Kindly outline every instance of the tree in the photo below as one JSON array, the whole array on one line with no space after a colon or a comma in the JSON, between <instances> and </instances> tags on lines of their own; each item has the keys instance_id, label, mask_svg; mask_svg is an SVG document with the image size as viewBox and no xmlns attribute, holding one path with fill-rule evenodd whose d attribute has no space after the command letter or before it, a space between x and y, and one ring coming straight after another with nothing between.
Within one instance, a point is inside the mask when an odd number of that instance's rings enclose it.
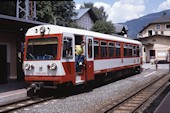
<instances>
[{"instance_id":1,"label":"tree","mask_svg":"<svg viewBox=\"0 0 170 113\"><path fill-rule=\"evenodd\" d=\"M60 25L65 26L69 26L69 23L72 22L72 17L76 15L76 13L74 11L75 3L72 1L37 1L37 16L39 21L47 22L48 23Z\"/></svg>"},{"instance_id":2,"label":"tree","mask_svg":"<svg viewBox=\"0 0 170 113\"><path fill-rule=\"evenodd\" d=\"M51 2L52 1L37 1L36 3L37 7L36 5L37 20L42 22L51 23L51 25L54 21L54 16L52 11Z\"/></svg>"},{"instance_id":3,"label":"tree","mask_svg":"<svg viewBox=\"0 0 170 113\"><path fill-rule=\"evenodd\" d=\"M95 23L91 29L93 31L102 33L107 34L111 34L115 33L115 31L114 26L111 21L108 22L103 20L99 20L95 22Z\"/></svg>"},{"instance_id":4,"label":"tree","mask_svg":"<svg viewBox=\"0 0 170 113\"><path fill-rule=\"evenodd\" d=\"M72 17L76 15L75 10L74 12L75 4L73 1L36 1L36 6L37 20L43 22L54 24L62 25L65 26L69 26L72 21ZM0 14L3 14L12 16L16 16L16 1L1 1L0 4ZM24 1L22 5L26 5L24 3Z\"/></svg>"},{"instance_id":5,"label":"tree","mask_svg":"<svg viewBox=\"0 0 170 113\"><path fill-rule=\"evenodd\" d=\"M15 16L16 14L16 1L1 1L0 4L0 14L8 15L11 16Z\"/></svg>"},{"instance_id":6,"label":"tree","mask_svg":"<svg viewBox=\"0 0 170 113\"><path fill-rule=\"evenodd\" d=\"M98 8L93 6L93 3L84 3L84 7L80 7L83 8L91 8L96 16L98 20L98 22L97 20L91 29L93 31L94 31L107 34L111 34L115 33L114 25L113 25L111 21L108 22L106 21L108 16L104 10L104 7L100 7Z\"/></svg>"},{"instance_id":7,"label":"tree","mask_svg":"<svg viewBox=\"0 0 170 113\"><path fill-rule=\"evenodd\" d=\"M104 7L102 7L98 8L93 6L93 3L84 3L84 7L82 5L81 8L90 8L91 8L98 19L99 20L105 20L105 22L108 16L104 10Z\"/></svg>"},{"instance_id":8,"label":"tree","mask_svg":"<svg viewBox=\"0 0 170 113\"><path fill-rule=\"evenodd\" d=\"M54 15L56 18L56 22L58 25L69 26L69 23L72 22L72 17L76 15L75 10L74 12L75 4L73 1L59 1L61 2L55 1L51 1L52 3L52 9L54 13Z\"/></svg>"}]
</instances>

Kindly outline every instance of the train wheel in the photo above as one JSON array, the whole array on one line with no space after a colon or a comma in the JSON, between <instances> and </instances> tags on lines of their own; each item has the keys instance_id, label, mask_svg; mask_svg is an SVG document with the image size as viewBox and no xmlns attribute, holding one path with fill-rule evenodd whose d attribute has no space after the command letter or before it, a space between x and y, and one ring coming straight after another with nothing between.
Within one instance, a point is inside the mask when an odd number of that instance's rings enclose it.
<instances>
[{"instance_id":1,"label":"train wheel","mask_svg":"<svg viewBox=\"0 0 170 113\"><path fill-rule=\"evenodd\" d=\"M30 97L35 96L36 95L35 90L34 88L28 88L27 92L27 96Z\"/></svg>"},{"instance_id":2,"label":"train wheel","mask_svg":"<svg viewBox=\"0 0 170 113\"><path fill-rule=\"evenodd\" d=\"M135 74L140 74L141 72L141 68L140 67L136 67L135 70Z\"/></svg>"}]
</instances>

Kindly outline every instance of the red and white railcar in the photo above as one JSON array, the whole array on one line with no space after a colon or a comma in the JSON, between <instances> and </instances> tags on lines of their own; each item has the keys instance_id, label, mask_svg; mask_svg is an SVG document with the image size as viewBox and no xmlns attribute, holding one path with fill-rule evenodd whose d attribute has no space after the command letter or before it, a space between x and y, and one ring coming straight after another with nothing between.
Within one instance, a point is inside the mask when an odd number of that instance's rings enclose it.
<instances>
[{"instance_id":1,"label":"red and white railcar","mask_svg":"<svg viewBox=\"0 0 170 113\"><path fill-rule=\"evenodd\" d=\"M37 87L54 86L58 84L71 83L75 85L84 83L91 80L94 80L96 76L103 74L107 74L108 72L115 71L119 71L127 69L130 70L139 71L142 62L141 59L141 49L142 45L141 42L120 36L116 35L109 35L90 31L73 28L63 27L55 25L41 25L29 29L26 34L25 40L24 61L23 65L25 76L25 81L29 83L34 83ZM85 41L84 53L85 57L84 62L84 66L81 66L81 71L76 73L75 50L75 45L80 45L82 40Z\"/></svg>"}]
</instances>

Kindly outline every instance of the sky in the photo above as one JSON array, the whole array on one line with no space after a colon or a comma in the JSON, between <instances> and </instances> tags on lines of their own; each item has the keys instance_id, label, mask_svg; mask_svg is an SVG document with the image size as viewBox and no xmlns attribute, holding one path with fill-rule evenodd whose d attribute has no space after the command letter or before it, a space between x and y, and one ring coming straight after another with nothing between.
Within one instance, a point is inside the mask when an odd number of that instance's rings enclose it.
<instances>
[{"instance_id":1,"label":"sky","mask_svg":"<svg viewBox=\"0 0 170 113\"><path fill-rule=\"evenodd\" d=\"M74 0L76 5L76 9L79 9L81 5L83 5L85 3L89 3L89 2L93 3L95 7L99 7L103 6L104 8L104 9L108 15L107 21L112 21L114 23L122 23L127 21L130 20L138 18L148 14L153 13L159 12L168 9L170 9L170 0Z\"/></svg>"}]
</instances>

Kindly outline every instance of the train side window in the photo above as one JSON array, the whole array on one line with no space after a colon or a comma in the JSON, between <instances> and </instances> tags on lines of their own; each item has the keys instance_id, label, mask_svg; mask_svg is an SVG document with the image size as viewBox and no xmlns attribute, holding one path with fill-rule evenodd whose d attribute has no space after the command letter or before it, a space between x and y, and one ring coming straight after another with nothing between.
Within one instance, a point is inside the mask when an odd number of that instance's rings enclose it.
<instances>
[{"instance_id":1,"label":"train side window","mask_svg":"<svg viewBox=\"0 0 170 113\"><path fill-rule=\"evenodd\" d=\"M67 58L72 59L73 57L73 52L72 48L73 50L72 45L72 38L68 37L64 37L63 42L63 51L62 56L63 58Z\"/></svg>"},{"instance_id":2,"label":"train side window","mask_svg":"<svg viewBox=\"0 0 170 113\"><path fill-rule=\"evenodd\" d=\"M136 49L137 57L141 56L139 55L140 51L140 50L139 46L137 46Z\"/></svg>"},{"instance_id":3,"label":"train side window","mask_svg":"<svg viewBox=\"0 0 170 113\"><path fill-rule=\"evenodd\" d=\"M116 43L116 57L120 57L120 43Z\"/></svg>"},{"instance_id":4,"label":"train side window","mask_svg":"<svg viewBox=\"0 0 170 113\"><path fill-rule=\"evenodd\" d=\"M109 42L109 46L108 44L109 50L109 57L112 58L114 57L114 43L113 42Z\"/></svg>"},{"instance_id":5,"label":"train side window","mask_svg":"<svg viewBox=\"0 0 170 113\"><path fill-rule=\"evenodd\" d=\"M94 40L94 58L98 58L99 56L99 41L98 40Z\"/></svg>"},{"instance_id":6,"label":"train side window","mask_svg":"<svg viewBox=\"0 0 170 113\"><path fill-rule=\"evenodd\" d=\"M136 56L136 46L133 46L133 56Z\"/></svg>"},{"instance_id":7,"label":"train side window","mask_svg":"<svg viewBox=\"0 0 170 113\"><path fill-rule=\"evenodd\" d=\"M129 56L132 57L132 49L133 51L132 45L129 45Z\"/></svg>"},{"instance_id":8,"label":"train side window","mask_svg":"<svg viewBox=\"0 0 170 113\"><path fill-rule=\"evenodd\" d=\"M129 49L129 45L128 44L124 44L124 56L127 57L128 55Z\"/></svg>"},{"instance_id":9,"label":"train side window","mask_svg":"<svg viewBox=\"0 0 170 113\"><path fill-rule=\"evenodd\" d=\"M100 56L103 58L107 57L107 42L103 41L101 41L100 44L100 49L101 53L100 51Z\"/></svg>"},{"instance_id":10,"label":"train side window","mask_svg":"<svg viewBox=\"0 0 170 113\"><path fill-rule=\"evenodd\" d=\"M88 39L88 58L92 58L92 39Z\"/></svg>"}]
</instances>

